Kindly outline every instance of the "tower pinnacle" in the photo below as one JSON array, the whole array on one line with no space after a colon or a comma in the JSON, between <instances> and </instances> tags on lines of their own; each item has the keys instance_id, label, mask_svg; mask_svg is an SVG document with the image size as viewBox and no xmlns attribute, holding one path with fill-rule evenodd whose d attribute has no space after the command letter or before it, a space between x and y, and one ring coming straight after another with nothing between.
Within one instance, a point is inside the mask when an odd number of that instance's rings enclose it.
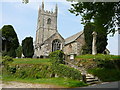
<instances>
[{"instance_id":1,"label":"tower pinnacle","mask_svg":"<svg viewBox=\"0 0 120 90\"><path fill-rule=\"evenodd\" d=\"M58 8L57 3L55 9L56 15L58 12Z\"/></svg>"},{"instance_id":2,"label":"tower pinnacle","mask_svg":"<svg viewBox=\"0 0 120 90\"><path fill-rule=\"evenodd\" d=\"M44 0L42 0L42 8L44 11Z\"/></svg>"}]
</instances>

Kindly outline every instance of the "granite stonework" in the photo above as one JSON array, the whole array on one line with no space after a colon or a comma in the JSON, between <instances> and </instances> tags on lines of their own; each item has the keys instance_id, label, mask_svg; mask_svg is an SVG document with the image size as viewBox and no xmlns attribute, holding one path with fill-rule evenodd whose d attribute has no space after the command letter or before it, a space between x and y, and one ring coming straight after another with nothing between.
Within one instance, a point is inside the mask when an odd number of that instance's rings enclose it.
<instances>
[{"instance_id":1,"label":"granite stonework","mask_svg":"<svg viewBox=\"0 0 120 90\"><path fill-rule=\"evenodd\" d=\"M39 8L38 15L37 27L36 34L36 39L34 45L35 49L34 56L37 57L45 57L43 56L47 57L48 56L50 52L52 52L56 50L63 50L65 54L70 55L72 53L78 55L82 54L81 53L82 47L85 43L83 31L79 32L76 34L72 36L67 38L68 39L64 39L59 33L57 29L57 18L58 8L56 4L55 9L55 11L54 12L50 11L44 10L44 4L42 1L42 6Z\"/></svg>"}]
</instances>

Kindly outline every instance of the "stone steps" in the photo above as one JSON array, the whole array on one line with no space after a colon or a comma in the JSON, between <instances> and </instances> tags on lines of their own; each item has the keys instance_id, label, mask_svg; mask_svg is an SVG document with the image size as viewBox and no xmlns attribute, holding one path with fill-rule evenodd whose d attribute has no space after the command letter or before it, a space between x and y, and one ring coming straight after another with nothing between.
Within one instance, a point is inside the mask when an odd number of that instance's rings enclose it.
<instances>
[{"instance_id":1,"label":"stone steps","mask_svg":"<svg viewBox=\"0 0 120 90\"><path fill-rule=\"evenodd\" d=\"M100 80L96 77L91 74L86 74L86 83L89 84L95 84L100 83Z\"/></svg>"},{"instance_id":2,"label":"stone steps","mask_svg":"<svg viewBox=\"0 0 120 90\"><path fill-rule=\"evenodd\" d=\"M78 70L83 74L86 76L86 83L89 84L97 84L101 82L98 78L99 77L96 77L91 74L87 73L87 72L84 68L78 67L70 62L67 62L67 65Z\"/></svg>"}]
</instances>

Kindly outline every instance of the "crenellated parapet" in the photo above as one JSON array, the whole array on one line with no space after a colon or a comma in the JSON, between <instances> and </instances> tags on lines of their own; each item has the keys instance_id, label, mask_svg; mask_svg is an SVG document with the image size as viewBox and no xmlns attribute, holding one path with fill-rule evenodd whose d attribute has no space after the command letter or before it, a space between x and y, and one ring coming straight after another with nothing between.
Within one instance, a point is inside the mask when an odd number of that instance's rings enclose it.
<instances>
[{"instance_id":1,"label":"crenellated parapet","mask_svg":"<svg viewBox=\"0 0 120 90\"><path fill-rule=\"evenodd\" d=\"M57 16L58 11L58 7L56 3L55 10L56 11L49 11L44 9L44 1L42 1L42 5L43 6L39 7L39 13L48 15L52 15Z\"/></svg>"}]
</instances>

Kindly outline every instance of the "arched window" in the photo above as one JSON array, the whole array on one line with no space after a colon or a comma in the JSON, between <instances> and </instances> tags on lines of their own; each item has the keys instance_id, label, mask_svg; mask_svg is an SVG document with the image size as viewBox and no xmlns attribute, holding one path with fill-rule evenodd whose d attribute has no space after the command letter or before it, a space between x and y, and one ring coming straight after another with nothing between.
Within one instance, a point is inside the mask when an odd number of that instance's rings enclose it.
<instances>
[{"instance_id":1,"label":"arched window","mask_svg":"<svg viewBox=\"0 0 120 90\"><path fill-rule=\"evenodd\" d=\"M52 52L58 50L62 49L61 48L61 41L57 39L55 39L54 41L53 39L52 46Z\"/></svg>"},{"instance_id":2,"label":"arched window","mask_svg":"<svg viewBox=\"0 0 120 90\"><path fill-rule=\"evenodd\" d=\"M48 17L47 24L51 24L51 19L49 18Z\"/></svg>"}]
</instances>

